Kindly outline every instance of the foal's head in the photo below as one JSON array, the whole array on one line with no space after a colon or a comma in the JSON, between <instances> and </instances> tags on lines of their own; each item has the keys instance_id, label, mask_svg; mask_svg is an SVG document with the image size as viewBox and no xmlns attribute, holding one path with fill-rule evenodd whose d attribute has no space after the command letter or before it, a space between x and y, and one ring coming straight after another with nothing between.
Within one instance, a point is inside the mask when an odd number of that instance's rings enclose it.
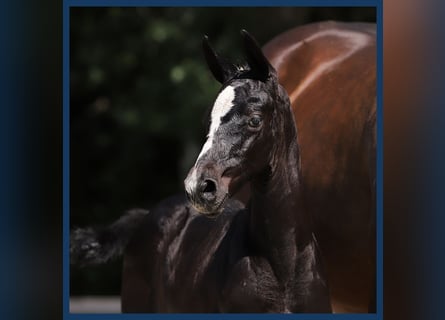
<instances>
[{"instance_id":1,"label":"foal's head","mask_svg":"<svg viewBox=\"0 0 445 320\"><path fill-rule=\"evenodd\" d=\"M185 190L193 206L200 212L209 216L213 216L219 213L226 199L235 193L243 184L269 169L277 161L276 157L285 156L286 150L286 139L295 139L295 129L288 96L284 89L278 83L276 72L263 54L257 43L246 31L242 31L244 47L247 62L245 66L237 66L218 56L210 46L206 37L203 41L204 54L209 68L214 76L222 85L210 114L210 127L206 141L194 165L185 180Z\"/></svg>"}]
</instances>

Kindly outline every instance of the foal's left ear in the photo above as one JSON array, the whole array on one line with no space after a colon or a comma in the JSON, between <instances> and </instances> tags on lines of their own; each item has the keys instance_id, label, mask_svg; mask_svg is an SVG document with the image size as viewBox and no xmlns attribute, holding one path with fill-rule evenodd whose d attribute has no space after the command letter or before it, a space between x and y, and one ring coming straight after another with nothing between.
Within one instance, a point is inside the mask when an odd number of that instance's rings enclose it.
<instances>
[{"instance_id":1,"label":"foal's left ear","mask_svg":"<svg viewBox=\"0 0 445 320\"><path fill-rule=\"evenodd\" d=\"M216 80L222 84L232 77L236 73L237 69L236 66L225 59L219 56L213 49L210 44L207 36L205 35L202 41L202 43L205 59L209 68Z\"/></svg>"},{"instance_id":2,"label":"foal's left ear","mask_svg":"<svg viewBox=\"0 0 445 320\"><path fill-rule=\"evenodd\" d=\"M271 77L276 77L276 70L272 66L268 60L264 55L258 43L247 31L243 29L241 33L243 40L246 57L251 70L258 74L259 78L264 81Z\"/></svg>"}]
</instances>

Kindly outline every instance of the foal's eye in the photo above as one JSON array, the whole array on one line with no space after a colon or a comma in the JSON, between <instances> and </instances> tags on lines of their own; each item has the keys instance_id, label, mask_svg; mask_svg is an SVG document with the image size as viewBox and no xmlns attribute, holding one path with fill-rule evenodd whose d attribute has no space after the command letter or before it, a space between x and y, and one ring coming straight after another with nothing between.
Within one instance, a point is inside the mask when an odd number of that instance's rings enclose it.
<instances>
[{"instance_id":1,"label":"foal's eye","mask_svg":"<svg viewBox=\"0 0 445 320\"><path fill-rule=\"evenodd\" d=\"M257 128L261 125L262 121L262 120L261 116L257 115L256 115L252 117L251 117L248 122L248 126L251 128Z\"/></svg>"}]
</instances>

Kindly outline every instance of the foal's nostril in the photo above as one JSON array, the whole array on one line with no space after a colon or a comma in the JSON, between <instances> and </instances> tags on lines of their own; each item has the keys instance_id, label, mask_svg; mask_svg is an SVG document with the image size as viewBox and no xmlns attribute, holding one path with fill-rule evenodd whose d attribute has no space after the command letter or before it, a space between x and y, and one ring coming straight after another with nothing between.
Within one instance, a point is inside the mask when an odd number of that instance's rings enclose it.
<instances>
[{"instance_id":1,"label":"foal's nostril","mask_svg":"<svg viewBox=\"0 0 445 320\"><path fill-rule=\"evenodd\" d=\"M213 198L216 192L216 181L215 181L211 179L205 179L201 185L201 192L202 196L206 198Z\"/></svg>"},{"instance_id":2,"label":"foal's nostril","mask_svg":"<svg viewBox=\"0 0 445 320\"><path fill-rule=\"evenodd\" d=\"M215 181L210 179L206 179L204 182L204 187L203 192L208 193L214 193L216 190L216 185Z\"/></svg>"}]
</instances>

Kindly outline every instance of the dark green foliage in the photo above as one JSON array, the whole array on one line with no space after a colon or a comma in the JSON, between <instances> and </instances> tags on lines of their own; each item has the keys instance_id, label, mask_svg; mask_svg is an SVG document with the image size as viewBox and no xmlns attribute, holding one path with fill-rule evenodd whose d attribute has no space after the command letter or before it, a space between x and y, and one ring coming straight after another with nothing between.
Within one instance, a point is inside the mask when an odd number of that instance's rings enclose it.
<instances>
[{"instance_id":1,"label":"dark green foliage","mask_svg":"<svg viewBox=\"0 0 445 320\"><path fill-rule=\"evenodd\" d=\"M320 20L375 21L375 10L371 8L72 8L70 18L70 125L71 141L70 169L70 222L72 227L112 222L126 210L135 207L149 207L171 194L183 191L183 180L198 154L205 137L204 115L215 99L219 86L207 69L201 50L201 39L206 33L217 51L237 61L241 55L241 39L239 31L244 28L257 38L261 45L283 31L302 24ZM118 294L120 286L120 262L84 270L71 268L71 294Z\"/></svg>"}]
</instances>

